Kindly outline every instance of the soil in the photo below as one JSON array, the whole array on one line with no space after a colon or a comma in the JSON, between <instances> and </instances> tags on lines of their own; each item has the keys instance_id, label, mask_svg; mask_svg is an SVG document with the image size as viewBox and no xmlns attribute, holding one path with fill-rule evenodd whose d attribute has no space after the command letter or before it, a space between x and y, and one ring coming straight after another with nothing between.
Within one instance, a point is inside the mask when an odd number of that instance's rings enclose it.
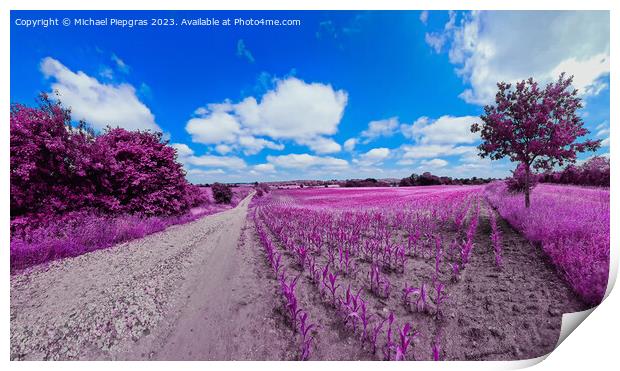
<instances>
[{"instance_id":1,"label":"soil","mask_svg":"<svg viewBox=\"0 0 620 371\"><path fill-rule=\"evenodd\" d=\"M32 268L11 276L11 360L294 360L299 358L299 336L294 334L283 311L278 283L257 238L252 219L246 217L251 195L233 209L108 249ZM379 299L363 288L363 295L375 315L384 319L393 310L399 324L409 320L420 333L407 359L432 360L431 343L439 340L441 360L508 360L534 358L552 351L559 337L562 314L587 309L548 262L541 251L499 219L504 242L503 269L496 268L489 236L490 227L486 208L482 208L480 221L470 262L456 283L450 282L450 270L444 266L440 280L447 283L448 298L441 314L408 310L402 305L400 291L405 284L416 286L430 281L434 271L434 257L410 256L405 273L387 272L395 288L388 299ZM307 269L298 282L297 294L300 305L318 327L310 360L378 360L383 358L380 350L372 354L350 327L345 327L337 312L311 281ZM344 286L350 283L355 290L362 288L368 264L359 260L357 277L342 277ZM291 256L284 255L287 272L302 274Z\"/></svg>"}]
</instances>

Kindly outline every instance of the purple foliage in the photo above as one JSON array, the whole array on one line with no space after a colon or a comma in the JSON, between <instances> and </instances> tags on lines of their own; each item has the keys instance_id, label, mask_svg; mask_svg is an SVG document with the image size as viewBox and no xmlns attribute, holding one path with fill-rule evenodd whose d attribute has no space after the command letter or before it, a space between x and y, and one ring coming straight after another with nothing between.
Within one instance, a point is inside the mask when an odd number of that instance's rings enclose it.
<instances>
[{"instance_id":1,"label":"purple foliage","mask_svg":"<svg viewBox=\"0 0 620 371\"><path fill-rule=\"evenodd\" d=\"M541 246L558 269L584 301L592 305L600 303L605 292L609 275L610 231L610 208L609 189L598 189L569 186L542 184L533 190L531 208L525 208L516 196L509 194L503 182L495 182L487 186L485 194L490 203L502 217L529 240Z\"/></svg>"}]
</instances>

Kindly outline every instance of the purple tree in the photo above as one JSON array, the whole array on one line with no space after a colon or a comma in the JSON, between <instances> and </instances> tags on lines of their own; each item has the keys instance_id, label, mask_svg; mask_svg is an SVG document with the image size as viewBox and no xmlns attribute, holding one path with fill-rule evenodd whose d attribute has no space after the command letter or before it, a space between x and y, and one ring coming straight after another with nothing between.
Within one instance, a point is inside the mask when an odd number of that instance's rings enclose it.
<instances>
[{"instance_id":1,"label":"purple tree","mask_svg":"<svg viewBox=\"0 0 620 371\"><path fill-rule=\"evenodd\" d=\"M510 83L499 82L494 105L484 106L485 114L481 115L482 124L475 123L471 127L472 132L480 132L483 143L478 146L479 154L482 158L488 157L495 160L507 157L512 161L522 163L525 169L525 185L524 190L526 207L530 207L530 190L529 181L531 169L549 169L557 164L561 166L565 163L575 163L577 153L599 149L600 141L587 140L577 143L576 139L590 133L583 126L583 122L576 112L582 107L581 99L577 95L577 89L571 89L573 77L566 78L563 72L556 82L551 83L542 88L532 78L517 83L513 90Z\"/></svg>"},{"instance_id":2,"label":"purple tree","mask_svg":"<svg viewBox=\"0 0 620 371\"><path fill-rule=\"evenodd\" d=\"M95 133L82 122L75 123L71 120L70 111L43 93L38 107L33 108L18 104L11 105L10 116L10 154L11 218L25 216L36 217L44 221L49 219L49 215L89 209L107 213L139 213L147 216L180 214L203 198L198 189L187 182L182 165L178 162L176 150L162 140L162 134L145 131L130 131L119 128L109 128L101 133Z\"/></svg>"}]
</instances>

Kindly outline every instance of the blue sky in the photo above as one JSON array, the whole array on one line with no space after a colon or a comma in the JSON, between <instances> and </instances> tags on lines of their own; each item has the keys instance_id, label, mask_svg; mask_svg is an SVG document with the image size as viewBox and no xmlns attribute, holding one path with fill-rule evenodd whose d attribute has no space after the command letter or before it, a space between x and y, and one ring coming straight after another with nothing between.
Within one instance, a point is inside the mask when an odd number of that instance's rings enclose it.
<instances>
[{"instance_id":1,"label":"blue sky","mask_svg":"<svg viewBox=\"0 0 620 371\"><path fill-rule=\"evenodd\" d=\"M607 12L426 12L290 11L152 12L15 12L11 12L11 101L32 104L39 92L57 90L63 103L72 108L74 119L84 119L98 130L108 125L162 131L176 148L192 182L351 178L356 177L401 177L425 171L451 176L506 176L515 165L505 161L479 160L475 147L480 140L467 129L482 112L482 106L492 100L496 81L514 81L532 76L545 83L563 71L573 74L586 106L581 113L592 138L605 140L598 154L609 154L609 16ZM177 25L165 27L76 26L24 27L22 21L50 18L136 19L173 18ZM199 18L301 20L300 26L185 26L181 21Z\"/></svg>"}]
</instances>

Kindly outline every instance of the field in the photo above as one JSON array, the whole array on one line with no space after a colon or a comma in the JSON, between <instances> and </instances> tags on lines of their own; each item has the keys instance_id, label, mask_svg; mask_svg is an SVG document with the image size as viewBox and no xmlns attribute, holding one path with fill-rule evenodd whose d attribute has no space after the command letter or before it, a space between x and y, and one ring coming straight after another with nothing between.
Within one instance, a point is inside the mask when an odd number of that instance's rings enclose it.
<instances>
[{"instance_id":1,"label":"field","mask_svg":"<svg viewBox=\"0 0 620 371\"><path fill-rule=\"evenodd\" d=\"M562 313L582 310L600 300L606 286L609 257L609 192L605 191L563 186L562 197L553 186L542 185L534 191L531 215L523 215L522 197L505 195L501 183L487 186L447 186L402 188L278 190L255 202L249 216L264 255L265 275L273 280L280 303L277 309L282 325L290 331L290 357L300 359L475 360L532 358L550 352L558 338ZM577 213L568 211L584 208L586 202L589 210Z\"/></svg>"},{"instance_id":2,"label":"field","mask_svg":"<svg viewBox=\"0 0 620 371\"><path fill-rule=\"evenodd\" d=\"M609 189L539 184L533 191L531 210L524 210L522 195L508 195L502 182L483 186L443 186L375 188L306 188L273 190L261 196L247 187L248 197L215 211L208 204L187 214L184 221L112 246L98 245L90 251L76 250L75 257L46 255L46 263L15 271L11 278L11 360L111 359L116 360L509 360L533 358L551 352L558 341L563 313L585 310L599 302L606 287L609 258ZM76 226L74 235L87 236L93 229ZM115 225L105 224L112 235Z\"/></svg>"}]
</instances>

